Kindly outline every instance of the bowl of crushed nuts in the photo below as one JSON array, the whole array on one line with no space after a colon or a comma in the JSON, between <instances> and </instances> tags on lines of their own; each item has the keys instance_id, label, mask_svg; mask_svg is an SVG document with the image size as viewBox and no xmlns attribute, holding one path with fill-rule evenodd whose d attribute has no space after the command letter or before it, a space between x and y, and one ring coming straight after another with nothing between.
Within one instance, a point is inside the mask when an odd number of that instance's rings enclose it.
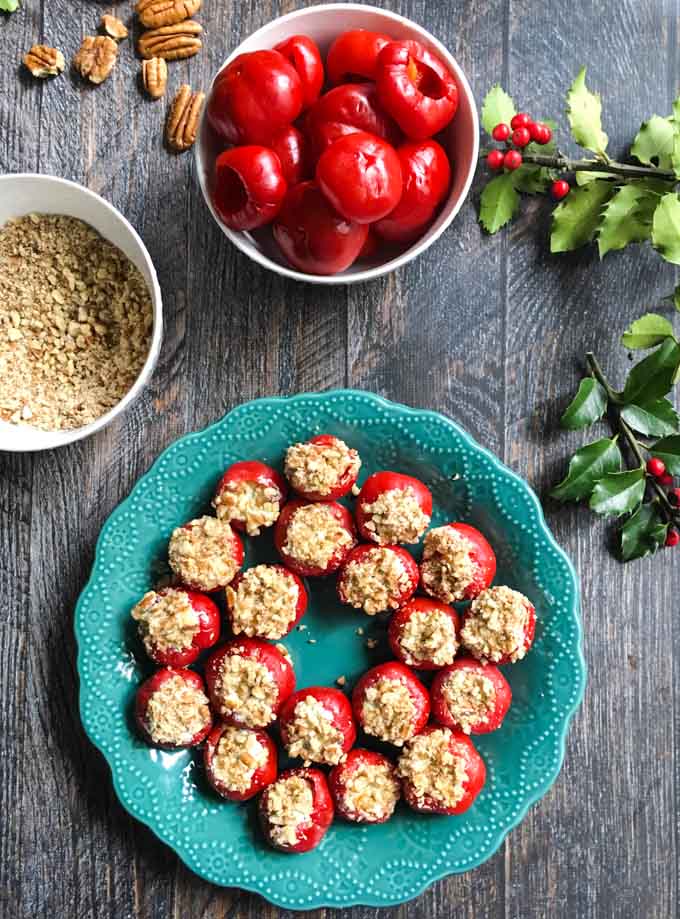
<instances>
[{"instance_id":1,"label":"bowl of crushed nuts","mask_svg":"<svg viewBox=\"0 0 680 919\"><path fill-rule=\"evenodd\" d=\"M125 217L104 199L77 183L49 176L33 174L0 175L0 450L23 452L53 448L85 438L107 425L125 410L145 386L156 365L162 337L162 311L161 294L154 266L144 243Z\"/></svg>"}]
</instances>

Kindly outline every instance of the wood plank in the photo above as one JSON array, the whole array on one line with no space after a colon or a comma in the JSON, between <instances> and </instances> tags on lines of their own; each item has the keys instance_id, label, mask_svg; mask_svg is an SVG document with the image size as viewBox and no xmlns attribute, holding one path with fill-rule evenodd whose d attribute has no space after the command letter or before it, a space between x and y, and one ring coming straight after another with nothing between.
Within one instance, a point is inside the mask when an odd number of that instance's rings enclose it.
<instances>
[{"instance_id":1,"label":"wood plank","mask_svg":"<svg viewBox=\"0 0 680 919\"><path fill-rule=\"evenodd\" d=\"M511 836L506 913L539 919L547 915L590 917L668 917L677 911L675 816L673 759L677 756L671 700L677 602L672 599L680 561L670 554L622 567L606 549L610 528L586 511L547 504L550 524L579 567L582 584L586 650L590 669L588 694L569 736L565 766L556 786ZM544 205L536 204L513 233L508 260L507 361L507 462L544 494L562 475L569 452L596 435L560 433L557 418L577 386L584 352L593 347L603 358L617 384L631 366L617 340L625 325L672 289L674 271L647 247L609 255L600 265L594 248L560 258L547 254L548 223ZM653 112L668 113L675 90L677 59L671 32L672 5L622 2L613 17L599 6L540 7L530 2L512 3L510 70L510 88L520 107L545 118L563 112L565 91L582 63L588 63L588 84L602 91L605 126L611 137L610 148L617 152L629 145L640 122Z\"/></svg>"}]
</instances>

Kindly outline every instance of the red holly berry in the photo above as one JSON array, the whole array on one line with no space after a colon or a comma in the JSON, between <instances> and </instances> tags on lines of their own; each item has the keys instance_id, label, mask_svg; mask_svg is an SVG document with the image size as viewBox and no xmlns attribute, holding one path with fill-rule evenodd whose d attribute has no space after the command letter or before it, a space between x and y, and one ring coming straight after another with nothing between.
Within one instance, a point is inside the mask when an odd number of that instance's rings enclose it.
<instances>
[{"instance_id":1,"label":"red holly berry","mask_svg":"<svg viewBox=\"0 0 680 919\"><path fill-rule=\"evenodd\" d=\"M531 140L541 145L547 144L552 138L552 132L549 126L540 122L535 122L527 126L531 137Z\"/></svg>"},{"instance_id":2,"label":"red holly berry","mask_svg":"<svg viewBox=\"0 0 680 919\"><path fill-rule=\"evenodd\" d=\"M561 179L553 182L551 189L551 194L555 200L559 201L565 198L570 193L570 184L565 180Z\"/></svg>"},{"instance_id":3,"label":"red holly berry","mask_svg":"<svg viewBox=\"0 0 680 919\"><path fill-rule=\"evenodd\" d=\"M532 120L529 114L522 112L515 115L511 120L511 126L513 130L524 127L528 127Z\"/></svg>"},{"instance_id":4,"label":"red holly berry","mask_svg":"<svg viewBox=\"0 0 680 919\"><path fill-rule=\"evenodd\" d=\"M525 127L520 127L513 132L512 137L512 143L519 148L525 148L530 142L531 138L529 129Z\"/></svg>"},{"instance_id":5,"label":"red holly berry","mask_svg":"<svg viewBox=\"0 0 680 919\"><path fill-rule=\"evenodd\" d=\"M667 547L674 547L680 543L680 533L674 529L670 529L667 534L666 541L665 543Z\"/></svg>"},{"instance_id":6,"label":"red holly berry","mask_svg":"<svg viewBox=\"0 0 680 919\"><path fill-rule=\"evenodd\" d=\"M494 128L492 132L492 136L496 141L500 142L504 142L509 138L511 131L510 127L504 123L498 123Z\"/></svg>"},{"instance_id":7,"label":"red holly berry","mask_svg":"<svg viewBox=\"0 0 680 919\"><path fill-rule=\"evenodd\" d=\"M661 460L655 457L648 459L646 466L646 469L648 473L656 478L660 478L666 471L665 463Z\"/></svg>"},{"instance_id":8,"label":"red holly berry","mask_svg":"<svg viewBox=\"0 0 680 919\"><path fill-rule=\"evenodd\" d=\"M671 485L673 482L673 476L666 471L664 474L658 477L659 484L666 487Z\"/></svg>"},{"instance_id":9,"label":"red holly berry","mask_svg":"<svg viewBox=\"0 0 680 919\"><path fill-rule=\"evenodd\" d=\"M519 168L522 164L522 155L516 150L509 150L504 156L503 166L509 171L513 171Z\"/></svg>"},{"instance_id":10,"label":"red holly berry","mask_svg":"<svg viewBox=\"0 0 680 919\"><path fill-rule=\"evenodd\" d=\"M487 157L487 163L490 169L497 170L503 166L504 160L504 154L501 150L495 149L490 151Z\"/></svg>"}]
</instances>

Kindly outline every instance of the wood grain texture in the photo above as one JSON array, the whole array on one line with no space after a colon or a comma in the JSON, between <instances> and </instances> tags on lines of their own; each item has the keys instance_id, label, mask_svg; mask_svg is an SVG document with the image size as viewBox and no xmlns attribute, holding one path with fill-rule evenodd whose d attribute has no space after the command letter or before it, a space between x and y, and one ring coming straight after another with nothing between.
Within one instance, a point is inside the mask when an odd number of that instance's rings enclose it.
<instances>
[{"instance_id":1,"label":"wood grain texture","mask_svg":"<svg viewBox=\"0 0 680 919\"><path fill-rule=\"evenodd\" d=\"M0 456L0 916L100 919L288 919L294 915L238 890L220 890L198 879L117 804L106 765L85 738L77 716L72 609L89 571L96 537L106 517L163 448L179 435L208 424L235 404L260 395L351 385L449 413L544 493L562 472L565 456L582 438L558 432L557 419L579 376L584 351L593 346L615 379L628 364L616 341L622 326L672 288L674 272L649 251L611 255L600 265L593 249L560 258L547 255L545 210L533 202L510 232L489 239L477 228L473 194L450 232L416 263L373 284L330 290L291 283L261 270L224 241L197 193L192 156L168 155L161 142L166 102L150 102L137 89L139 62L128 39L110 80L95 90L70 72L47 84L31 80L19 67L22 52L38 40L61 47L68 61L108 9L130 23L132 4L44 0L0 21L0 170L36 170L82 181L118 206L142 234L157 267L163 291L166 333L159 366L146 392L119 422L85 443L42 456ZM590 684L570 735L565 767L554 788L484 867L439 883L414 902L392 910L356 909L342 913L354 919L548 919L668 919L678 911L680 738L680 642L675 627L680 554L620 567L606 550L607 528L588 512L547 503L549 521L581 571ZM547 117L561 113L565 89L581 65L589 64L589 83L602 90L612 147L622 150L645 115L666 114L679 85L677 27L680 1L540 4L527 0L374 0L423 23L452 49L470 77L478 102L491 83L501 79L525 109ZM206 0L199 17L207 30L202 54L170 67L170 96L182 81L203 89L231 48L260 25L303 4L294 0ZM336 919L342 911L322 909L313 916Z\"/></svg>"}]
</instances>

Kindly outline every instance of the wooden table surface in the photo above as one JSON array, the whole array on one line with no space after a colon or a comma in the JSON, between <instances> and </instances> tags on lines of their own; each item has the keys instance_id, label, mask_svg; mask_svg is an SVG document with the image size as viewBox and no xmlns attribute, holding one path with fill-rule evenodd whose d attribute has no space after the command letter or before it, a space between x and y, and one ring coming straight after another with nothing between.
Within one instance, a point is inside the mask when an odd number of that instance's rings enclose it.
<instances>
[{"instance_id":1,"label":"wooden table surface","mask_svg":"<svg viewBox=\"0 0 680 919\"><path fill-rule=\"evenodd\" d=\"M192 155L170 156L160 142L165 107L142 98L136 84L139 63L126 43L111 80L95 89L69 74L43 85L21 72L20 57L34 41L45 40L72 58L83 34L93 33L105 3L25 0L22 11L0 19L0 171L39 171L81 181L119 207L141 234L157 266L164 298L166 333L159 367L144 395L117 423L82 444L32 457L0 453L0 892L3 918L114 919L284 916L256 896L203 883L116 802L106 764L84 736L78 713L72 609L88 574L100 525L162 449L178 436L206 425L241 401L268 394L351 386L450 414L543 494L562 472L567 455L582 437L559 432L556 421L578 378L585 350L594 347L615 379L627 365L617 337L627 323L672 290L674 271L645 246L600 261L592 248L567 257L547 254L548 209L535 201L509 232L488 239L478 229L472 197L444 238L410 267L372 284L324 289L285 281L253 265L224 240L199 197ZM416 901L393 910L354 909L349 915L513 919L614 917L664 919L677 915L680 742L679 592L680 552L622 566L607 551L609 528L587 511L546 503L549 522L581 573L589 686L569 736L564 768L554 787L481 869L438 883ZM589 66L589 83L601 90L612 149L622 151L645 116L667 113L678 88L678 0L552 3L521 0L387 0L381 4L422 22L451 49L466 71L478 100L499 79L536 116L561 117L565 90L583 63ZM260 25L303 4L265 0L204 0L205 48L197 58L171 66L171 87L185 80L203 88L229 50ZM119 2L112 9L127 20L132 4Z\"/></svg>"}]
</instances>

